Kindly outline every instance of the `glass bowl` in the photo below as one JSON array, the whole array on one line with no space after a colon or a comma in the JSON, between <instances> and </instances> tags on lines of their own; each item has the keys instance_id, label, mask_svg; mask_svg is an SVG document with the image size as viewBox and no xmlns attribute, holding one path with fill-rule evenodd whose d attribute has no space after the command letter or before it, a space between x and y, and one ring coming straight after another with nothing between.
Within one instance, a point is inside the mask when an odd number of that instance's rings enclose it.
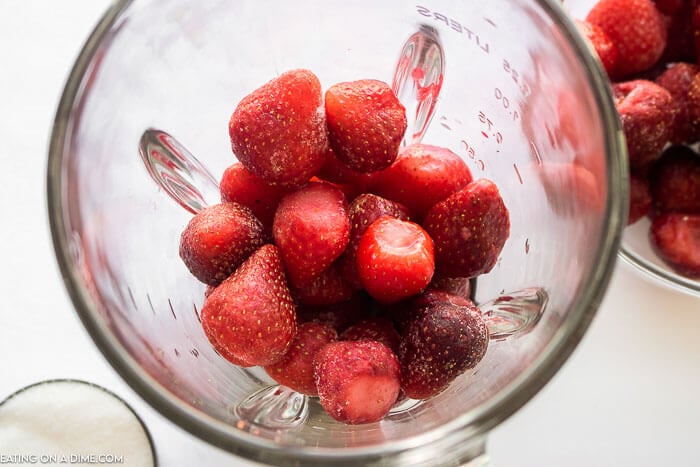
<instances>
[{"instance_id":1,"label":"glass bowl","mask_svg":"<svg viewBox=\"0 0 700 467\"><path fill-rule=\"evenodd\" d=\"M604 74L558 2L542 0L423 2L232 1L115 1L89 38L68 79L54 122L48 161L48 210L55 250L65 283L80 318L101 352L134 390L171 421L210 443L247 458L279 465L454 465L483 455L487 432L527 402L565 362L588 327L605 292L616 258L627 207L624 143ZM478 278L475 299L485 313L528 325L494 333L484 360L431 400L402 402L382 422L345 426L324 414L316 401L277 387L261 370L236 368L216 354L202 332L199 314L206 288L191 276L178 256L179 236L191 215L154 183L139 157L138 144L147 127L168 130L217 177L234 161L226 127L233 108L243 96L281 72L304 67L316 72L324 88L341 81L372 77L392 83L406 106L410 124L407 140L446 146L465 159L475 177L494 179L510 212L511 234L493 271Z\"/></svg>"}]
</instances>

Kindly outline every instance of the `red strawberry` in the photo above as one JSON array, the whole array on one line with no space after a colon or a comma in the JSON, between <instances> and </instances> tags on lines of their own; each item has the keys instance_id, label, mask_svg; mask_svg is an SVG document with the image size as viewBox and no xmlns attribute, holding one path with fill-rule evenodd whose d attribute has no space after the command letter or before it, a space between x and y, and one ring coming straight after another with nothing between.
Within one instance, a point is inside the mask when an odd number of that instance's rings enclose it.
<instances>
[{"instance_id":1,"label":"red strawberry","mask_svg":"<svg viewBox=\"0 0 700 467\"><path fill-rule=\"evenodd\" d=\"M264 368L268 375L281 384L303 394L314 396L318 395L314 377L313 360L319 350L328 343L336 341L338 337L335 329L329 323L308 322L299 325L297 332L288 350L280 360L274 364Z\"/></svg>"},{"instance_id":2,"label":"red strawberry","mask_svg":"<svg viewBox=\"0 0 700 467\"><path fill-rule=\"evenodd\" d=\"M274 218L272 232L275 243L280 248L290 283L296 288L306 287L339 257L345 249L349 241L350 227L345 196L337 187L325 182L309 182L307 186L285 196L280 202Z\"/></svg>"},{"instance_id":3,"label":"red strawberry","mask_svg":"<svg viewBox=\"0 0 700 467\"><path fill-rule=\"evenodd\" d=\"M358 195L350 204L348 210L351 228L350 235L350 240L346 250L339 260L343 274L347 281L357 287L362 286L357 268L357 252L361 238L369 226L376 220L386 215L403 220L409 220L408 210L399 203L369 193Z\"/></svg>"},{"instance_id":4,"label":"red strawberry","mask_svg":"<svg viewBox=\"0 0 700 467\"><path fill-rule=\"evenodd\" d=\"M179 250L179 255L191 273L199 280L210 285L217 285L235 271L251 253L261 246L264 242L263 226L249 208L236 203L224 203L216 205L205 207L190 220L181 235Z\"/></svg>"},{"instance_id":5,"label":"red strawberry","mask_svg":"<svg viewBox=\"0 0 700 467\"><path fill-rule=\"evenodd\" d=\"M388 168L380 173L376 189L377 193L384 197L398 202L406 206L414 218L421 219L432 206L465 186L472 181L472 174L464 161L457 155L448 149L424 144L414 144L403 149L394 163Z\"/></svg>"},{"instance_id":6,"label":"red strawberry","mask_svg":"<svg viewBox=\"0 0 700 467\"><path fill-rule=\"evenodd\" d=\"M315 379L321 404L328 414L336 420L350 424L359 424L379 421L386 415L398 398L400 387L400 369L397 357L388 347L379 342L367 340L343 341L327 344L316 355L314 363Z\"/></svg>"},{"instance_id":7,"label":"red strawberry","mask_svg":"<svg viewBox=\"0 0 700 467\"><path fill-rule=\"evenodd\" d=\"M311 305L328 305L345 301L349 299L355 292L358 289L347 281L341 271L340 264L336 261L323 271L314 279L309 284L304 287L293 290L293 296L301 303Z\"/></svg>"},{"instance_id":8,"label":"red strawberry","mask_svg":"<svg viewBox=\"0 0 700 467\"><path fill-rule=\"evenodd\" d=\"M233 152L247 169L270 184L291 187L300 186L319 170L324 161L328 146L320 83L317 77L308 70L293 70L285 73L267 83L242 99L231 116L229 130Z\"/></svg>"},{"instance_id":9,"label":"red strawberry","mask_svg":"<svg viewBox=\"0 0 700 467\"><path fill-rule=\"evenodd\" d=\"M574 162L550 161L538 167L548 201L553 209L560 215L569 217L579 215L583 212L599 211L605 208L605 200L604 196L605 190L601 177L597 177L592 170L597 170L591 160L581 159L580 163L575 160Z\"/></svg>"},{"instance_id":10,"label":"red strawberry","mask_svg":"<svg viewBox=\"0 0 700 467\"><path fill-rule=\"evenodd\" d=\"M436 271L442 276L470 277L489 272L494 266L509 234L510 224L508 211L495 184L486 178L474 181L461 190L435 205L427 214L423 223L425 229L435 242Z\"/></svg>"},{"instance_id":11,"label":"red strawberry","mask_svg":"<svg viewBox=\"0 0 700 467\"><path fill-rule=\"evenodd\" d=\"M469 298L442 290L429 287L426 291L419 295L387 307L388 314L396 324L399 331L405 330L407 323L418 316L430 310L432 306L441 303L445 303L457 306L474 306L474 304Z\"/></svg>"},{"instance_id":12,"label":"red strawberry","mask_svg":"<svg viewBox=\"0 0 700 467\"><path fill-rule=\"evenodd\" d=\"M614 42L610 38L600 27L587 21L577 20L575 22L580 31L589 41L609 77L614 78L616 71L616 66L618 58L618 52Z\"/></svg>"},{"instance_id":13,"label":"red strawberry","mask_svg":"<svg viewBox=\"0 0 700 467\"><path fill-rule=\"evenodd\" d=\"M700 214L664 213L653 218L650 234L650 240L658 255L673 269L680 274L692 278L700 278Z\"/></svg>"},{"instance_id":14,"label":"red strawberry","mask_svg":"<svg viewBox=\"0 0 700 467\"><path fill-rule=\"evenodd\" d=\"M373 340L383 343L395 353L398 353L401 338L393 323L389 318L382 316L375 316L360 320L349 327L339 336L340 340Z\"/></svg>"},{"instance_id":15,"label":"red strawberry","mask_svg":"<svg viewBox=\"0 0 700 467\"><path fill-rule=\"evenodd\" d=\"M700 214L700 155L693 150L685 146L670 146L653 166L650 176L650 188L655 208L661 211L673 211L691 214Z\"/></svg>"},{"instance_id":16,"label":"red strawberry","mask_svg":"<svg viewBox=\"0 0 700 467\"><path fill-rule=\"evenodd\" d=\"M345 301L329 305L319 306L301 305L298 309L297 316L300 322L311 322L309 321L329 323L333 327L340 333L356 322L369 316L372 305L364 293L355 293L351 298Z\"/></svg>"},{"instance_id":17,"label":"red strawberry","mask_svg":"<svg viewBox=\"0 0 700 467\"><path fill-rule=\"evenodd\" d=\"M220 182L221 198L223 202L236 202L249 208L266 228L271 226L276 207L280 200L288 191L283 188L270 185L244 167L239 161L226 168Z\"/></svg>"},{"instance_id":18,"label":"red strawberry","mask_svg":"<svg viewBox=\"0 0 700 467\"><path fill-rule=\"evenodd\" d=\"M424 399L434 396L443 390L458 376L468 369L475 367L485 354L488 344L488 330L478 308L471 306L457 306L451 303L437 302L426 306L422 313L417 313L407 322L403 331L399 354L401 366L401 386L408 397L415 399Z\"/></svg>"},{"instance_id":19,"label":"red strawberry","mask_svg":"<svg viewBox=\"0 0 700 467\"><path fill-rule=\"evenodd\" d=\"M627 225L631 225L643 217L649 214L652 202L648 180L640 175L633 173L630 176L629 212Z\"/></svg>"},{"instance_id":20,"label":"red strawberry","mask_svg":"<svg viewBox=\"0 0 700 467\"><path fill-rule=\"evenodd\" d=\"M327 153L325 161L319 172L319 178L348 187L348 191L344 190L349 200L360 194L372 191L381 172L358 172L351 169L337 158L331 148Z\"/></svg>"},{"instance_id":21,"label":"red strawberry","mask_svg":"<svg viewBox=\"0 0 700 467\"><path fill-rule=\"evenodd\" d=\"M296 331L295 308L285 279L281 257L276 246L268 244L258 249L237 269L235 273L222 282L205 300L201 313L202 326L207 337L217 351L225 358L235 364L242 366L270 365L281 359L291 343Z\"/></svg>"},{"instance_id":22,"label":"red strawberry","mask_svg":"<svg viewBox=\"0 0 700 467\"><path fill-rule=\"evenodd\" d=\"M361 172L372 172L386 168L394 161L398 153L399 146L407 127L407 122L405 110L389 86L384 82L366 79L358 81L339 83L332 86L325 92L325 108L330 144L338 159L353 170Z\"/></svg>"},{"instance_id":23,"label":"red strawberry","mask_svg":"<svg viewBox=\"0 0 700 467\"><path fill-rule=\"evenodd\" d=\"M688 88L686 105L690 125L695 129L700 128L700 72L697 72L693 78ZM700 136L700 130L699 130L691 136L695 137L690 141L695 142ZM698 35L700 38L700 29Z\"/></svg>"},{"instance_id":24,"label":"red strawberry","mask_svg":"<svg viewBox=\"0 0 700 467\"><path fill-rule=\"evenodd\" d=\"M666 45L666 28L663 17L656 8L654 3L650 0L599 0L588 13L586 21L601 28L614 43L618 51L618 56L616 69L620 76L624 76L647 70L653 66L661 56Z\"/></svg>"},{"instance_id":25,"label":"red strawberry","mask_svg":"<svg viewBox=\"0 0 700 467\"><path fill-rule=\"evenodd\" d=\"M688 63L674 63L667 68L663 73L656 78L655 82L664 88L672 95L675 112L674 121L671 132L670 138L671 142L678 143L694 142L700 135L700 127L692 121L690 114L690 103L688 96L693 79L700 69L697 65Z\"/></svg>"},{"instance_id":26,"label":"red strawberry","mask_svg":"<svg viewBox=\"0 0 700 467\"><path fill-rule=\"evenodd\" d=\"M645 80L633 80L613 85L613 90L616 101L616 107L621 120L627 144L630 166L640 170L659 157L661 150L671 136L672 124L675 117L675 110L672 97L668 91L655 83Z\"/></svg>"},{"instance_id":27,"label":"red strawberry","mask_svg":"<svg viewBox=\"0 0 700 467\"><path fill-rule=\"evenodd\" d=\"M426 288L434 273L434 261L433 242L426 232L417 224L386 216L373 222L367 229L360 241L357 253L357 263L360 279L366 291L379 302L392 303L419 293Z\"/></svg>"}]
</instances>

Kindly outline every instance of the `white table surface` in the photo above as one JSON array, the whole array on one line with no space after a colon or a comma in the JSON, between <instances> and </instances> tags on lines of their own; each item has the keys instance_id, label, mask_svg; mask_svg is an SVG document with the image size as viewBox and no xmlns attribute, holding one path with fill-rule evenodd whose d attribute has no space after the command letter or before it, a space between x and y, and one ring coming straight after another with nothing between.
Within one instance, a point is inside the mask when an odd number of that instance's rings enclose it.
<instances>
[{"instance_id":1,"label":"white table surface","mask_svg":"<svg viewBox=\"0 0 700 467\"><path fill-rule=\"evenodd\" d=\"M46 153L51 124L64 81L78 50L109 2L105 0L1 0L0 5L0 201L0 285L3 304L0 319L0 400L27 384L51 378L77 378L97 383L119 394L133 406L150 428L162 466L247 466L256 465L200 442L160 416L122 381L104 359L82 327L64 289L53 254L46 213L45 184ZM495 464L500 467L621 466L700 466L700 300L669 291L642 278L628 266L619 262L609 291L589 332L566 365L532 401L492 433L488 447Z\"/></svg>"}]
</instances>

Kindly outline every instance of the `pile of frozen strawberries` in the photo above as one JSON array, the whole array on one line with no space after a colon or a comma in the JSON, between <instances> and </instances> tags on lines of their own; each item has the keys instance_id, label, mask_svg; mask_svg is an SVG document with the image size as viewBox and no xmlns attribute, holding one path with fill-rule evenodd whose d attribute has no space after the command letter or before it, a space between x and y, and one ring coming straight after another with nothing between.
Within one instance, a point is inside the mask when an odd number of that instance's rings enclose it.
<instances>
[{"instance_id":1,"label":"pile of frozen strawberries","mask_svg":"<svg viewBox=\"0 0 700 467\"><path fill-rule=\"evenodd\" d=\"M477 364L487 351L488 331L478 308L470 300L469 279L492 270L508 237L510 228L508 211L494 182L486 179L474 180L464 161L448 149L424 144L400 147L407 127L406 111L388 85L372 79L334 84L323 93L319 79L309 70L292 70L278 76L243 98L230 117L229 132L236 161L221 176L221 203L204 208L189 221L181 236L180 255L192 275L209 285L201 312L202 329L217 352L228 361L244 367L261 366L276 381L302 393L318 397L322 406L334 419L352 424L379 421L402 398L426 399L444 390L455 378Z\"/></svg>"},{"instance_id":2,"label":"pile of frozen strawberries","mask_svg":"<svg viewBox=\"0 0 700 467\"><path fill-rule=\"evenodd\" d=\"M700 0L600 0L590 11L585 20L578 23L596 51L612 83L614 97L627 142L631 173L629 225L648 215L651 220L649 239L659 256L677 273L693 278L700 278L700 156L692 147L700 140Z\"/></svg>"}]
</instances>

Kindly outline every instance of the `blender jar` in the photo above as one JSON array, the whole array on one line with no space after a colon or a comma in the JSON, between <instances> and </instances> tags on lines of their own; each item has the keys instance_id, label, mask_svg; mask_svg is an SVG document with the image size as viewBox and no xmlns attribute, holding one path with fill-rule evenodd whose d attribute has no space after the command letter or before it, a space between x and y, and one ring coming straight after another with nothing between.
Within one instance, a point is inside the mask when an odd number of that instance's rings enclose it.
<instances>
[{"instance_id":1,"label":"blender jar","mask_svg":"<svg viewBox=\"0 0 700 467\"><path fill-rule=\"evenodd\" d=\"M70 75L54 123L48 166L49 215L56 254L69 292L84 325L110 363L141 396L173 422L214 445L255 460L284 465L455 465L482 455L487 432L529 400L561 366L584 333L605 291L615 260L627 204L624 145L605 77L558 2L526 0L386 2L133 0L115 2L90 36ZM431 400L402 402L381 422L355 426L339 424L323 413L316 401L277 387L261 370L236 368L216 354L204 335L199 319L205 286L193 279L178 256L179 235L191 216L152 182L138 155L138 141L146 128L162 128L177 138L218 177L233 161L226 124L239 99L281 72L294 68L309 68L319 77L324 89L337 82L371 77L393 84L406 107L410 124L406 140L445 146L465 159L475 178L488 177L497 183L511 216L511 234L493 271L478 278L475 300L496 313L530 320L529 331L496 334L480 364Z\"/></svg>"}]
</instances>

